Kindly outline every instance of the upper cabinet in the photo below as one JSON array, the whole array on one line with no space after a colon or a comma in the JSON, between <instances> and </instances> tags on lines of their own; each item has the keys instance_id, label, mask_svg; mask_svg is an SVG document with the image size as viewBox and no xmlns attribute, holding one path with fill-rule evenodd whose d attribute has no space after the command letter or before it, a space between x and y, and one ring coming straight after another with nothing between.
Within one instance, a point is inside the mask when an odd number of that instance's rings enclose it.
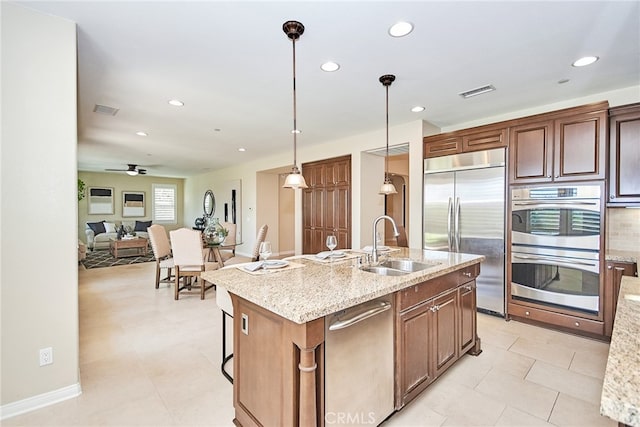
<instances>
[{"instance_id":1,"label":"upper cabinet","mask_svg":"<svg viewBox=\"0 0 640 427\"><path fill-rule=\"evenodd\" d=\"M423 139L424 158L436 157L465 152L484 150L503 147L507 147L507 131L506 127L497 124L441 134L430 136Z\"/></svg>"},{"instance_id":2,"label":"upper cabinet","mask_svg":"<svg viewBox=\"0 0 640 427\"><path fill-rule=\"evenodd\" d=\"M588 180L601 180L605 178L606 156L607 105L605 102L522 119L518 120L509 130L510 174L510 184Z\"/></svg>"},{"instance_id":3,"label":"upper cabinet","mask_svg":"<svg viewBox=\"0 0 640 427\"><path fill-rule=\"evenodd\" d=\"M640 103L620 107L612 108L610 112L609 187L608 207L640 206L640 174L637 169L640 164Z\"/></svg>"}]
</instances>

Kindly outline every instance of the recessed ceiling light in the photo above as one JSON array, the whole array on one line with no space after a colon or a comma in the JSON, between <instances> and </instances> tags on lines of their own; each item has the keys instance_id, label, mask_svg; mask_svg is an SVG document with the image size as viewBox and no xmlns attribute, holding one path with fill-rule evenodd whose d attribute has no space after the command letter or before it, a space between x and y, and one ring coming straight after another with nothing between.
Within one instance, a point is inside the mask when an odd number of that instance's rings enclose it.
<instances>
[{"instance_id":1,"label":"recessed ceiling light","mask_svg":"<svg viewBox=\"0 0 640 427\"><path fill-rule=\"evenodd\" d=\"M298 134L302 133L301 130L297 129L292 129L294 130L291 130L292 135L293 133Z\"/></svg>"},{"instance_id":2,"label":"recessed ceiling light","mask_svg":"<svg viewBox=\"0 0 640 427\"><path fill-rule=\"evenodd\" d=\"M592 64L597 61L600 57L592 56L586 56L579 59L572 63L572 66L576 67L580 67L585 66Z\"/></svg>"},{"instance_id":3,"label":"recessed ceiling light","mask_svg":"<svg viewBox=\"0 0 640 427\"><path fill-rule=\"evenodd\" d=\"M415 106L410 110L413 112L421 112L425 110L425 107L421 106Z\"/></svg>"},{"instance_id":4,"label":"recessed ceiling light","mask_svg":"<svg viewBox=\"0 0 640 427\"><path fill-rule=\"evenodd\" d=\"M402 37L408 35L413 29L413 24L407 22L401 21L396 23L389 28L389 34L393 37Z\"/></svg>"},{"instance_id":5,"label":"recessed ceiling light","mask_svg":"<svg viewBox=\"0 0 640 427\"><path fill-rule=\"evenodd\" d=\"M172 99L168 101L169 104L175 106L184 106L184 103L181 101L176 99Z\"/></svg>"},{"instance_id":6,"label":"recessed ceiling light","mask_svg":"<svg viewBox=\"0 0 640 427\"><path fill-rule=\"evenodd\" d=\"M326 62L321 65L321 69L326 72L332 72L337 71L340 67L341 66L337 63L332 61L327 61L329 62Z\"/></svg>"},{"instance_id":7,"label":"recessed ceiling light","mask_svg":"<svg viewBox=\"0 0 640 427\"><path fill-rule=\"evenodd\" d=\"M214 128L215 133L216 132L220 132L222 130L219 128Z\"/></svg>"},{"instance_id":8,"label":"recessed ceiling light","mask_svg":"<svg viewBox=\"0 0 640 427\"><path fill-rule=\"evenodd\" d=\"M240 152L244 152L247 150L244 148L238 148L238 151Z\"/></svg>"},{"instance_id":9,"label":"recessed ceiling light","mask_svg":"<svg viewBox=\"0 0 640 427\"><path fill-rule=\"evenodd\" d=\"M145 132L143 131L139 131L135 133L136 135L145 137L149 135Z\"/></svg>"}]
</instances>

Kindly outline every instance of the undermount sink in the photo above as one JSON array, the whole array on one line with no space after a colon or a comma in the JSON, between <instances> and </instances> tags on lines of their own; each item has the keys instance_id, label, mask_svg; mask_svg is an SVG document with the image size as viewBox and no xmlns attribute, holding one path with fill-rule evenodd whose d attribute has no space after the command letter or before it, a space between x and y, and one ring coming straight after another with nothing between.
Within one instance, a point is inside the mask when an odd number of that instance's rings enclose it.
<instances>
[{"instance_id":1,"label":"undermount sink","mask_svg":"<svg viewBox=\"0 0 640 427\"><path fill-rule=\"evenodd\" d=\"M363 271L378 274L376 275L393 276L398 276L407 274L410 272L381 266L365 266L360 268Z\"/></svg>"},{"instance_id":2,"label":"undermount sink","mask_svg":"<svg viewBox=\"0 0 640 427\"><path fill-rule=\"evenodd\" d=\"M440 264L439 262L427 263L415 261L408 259L388 259L375 266L364 266L360 268L362 271L374 273L379 275L394 276L398 276L428 269Z\"/></svg>"},{"instance_id":3,"label":"undermount sink","mask_svg":"<svg viewBox=\"0 0 640 427\"><path fill-rule=\"evenodd\" d=\"M441 263L436 262L428 263L420 262L409 259L388 259L379 264L381 266L393 269L400 270L404 272L414 272L421 271L426 269L431 268Z\"/></svg>"}]
</instances>

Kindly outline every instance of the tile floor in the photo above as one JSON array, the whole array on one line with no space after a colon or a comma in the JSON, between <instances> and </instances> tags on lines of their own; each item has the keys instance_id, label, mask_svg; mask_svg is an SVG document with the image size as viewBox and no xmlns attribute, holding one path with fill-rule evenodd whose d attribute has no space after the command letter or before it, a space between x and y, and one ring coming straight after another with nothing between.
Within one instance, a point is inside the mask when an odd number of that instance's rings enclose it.
<instances>
[{"instance_id":1,"label":"tile floor","mask_svg":"<svg viewBox=\"0 0 640 427\"><path fill-rule=\"evenodd\" d=\"M170 286L164 284L156 291L153 284L154 263L148 263L79 271L80 325L80 371L83 394L76 398L3 421L4 426L233 426L232 385L219 373L221 314L215 303L215 293L209 290L203 302L195 292L174 302ZM478 328L484 351L479 357L465 356L419 397L385 422L385 426L615 426L615 422L599 415L599 402L608 349L608 344L480 314Z\"/></svg>"}]
</instances>

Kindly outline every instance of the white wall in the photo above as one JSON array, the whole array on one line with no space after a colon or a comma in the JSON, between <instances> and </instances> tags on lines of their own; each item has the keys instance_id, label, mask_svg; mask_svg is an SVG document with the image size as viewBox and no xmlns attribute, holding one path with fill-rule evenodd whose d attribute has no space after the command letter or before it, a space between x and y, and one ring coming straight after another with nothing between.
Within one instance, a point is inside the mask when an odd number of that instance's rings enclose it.
<instances>
[{"instance_id":1,"label":"white wall","mask_svg":"<svg viewBox=\"0 0 640 427\"><path fill-rule=\"evenodd\" d=\"M42 14L2 1L0 5L2 40L2 110L0 250L1 276L1 401L3 418L29 408L29 398L47 393L52 398L66 398L79 393L78 272L77 257L76 27L73 22ZM53 364L39 368L39 349L53 347Z\"/></svg>"}]
</instances>

